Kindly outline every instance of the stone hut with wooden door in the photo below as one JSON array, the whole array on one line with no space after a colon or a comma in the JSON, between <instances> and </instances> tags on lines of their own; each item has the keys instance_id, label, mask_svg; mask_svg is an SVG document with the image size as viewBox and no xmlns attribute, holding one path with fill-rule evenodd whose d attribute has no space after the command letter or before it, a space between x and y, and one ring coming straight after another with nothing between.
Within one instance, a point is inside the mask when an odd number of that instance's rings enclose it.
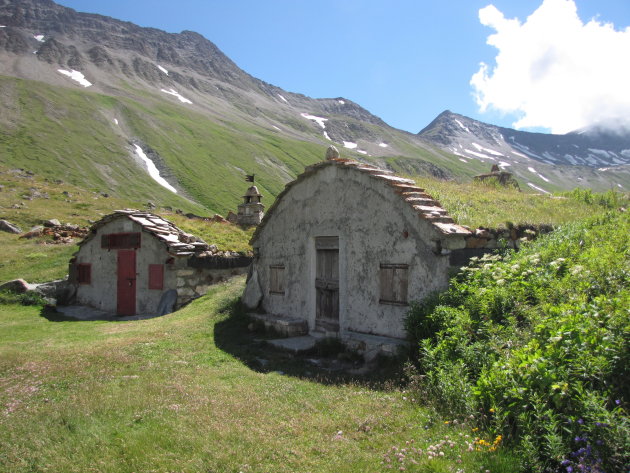
<instances>
[{"instance_id":1,"label":"stone hut with wooden door","mask_svg":"<svg viewBox=\"0 0 630 473\"><path fill-rule=\"evenodd\" d=\"M199 238L184 232L166 219L151 213L134 210L119 210L104 217L93 225L87 237L79 243L79 249L70 262L69 281L74 290L73 303L89 306L110 313L127 316L136 314L159 315L169 312L206 292L209 285L222 281L236 274L245 273L252 258L231 252L218 252L216 246L207 244Z\"/></svg>"},{"instance_id":2,"label":"stone hut with wooden door","mask_svg":"<svg viewBox=\"0 0 630 473\"><path fill-rule=\"evenodd\" d=\"M464 248L471 231L454 223L442 207L411 180L399 177L389 171L351 160L340 159L334 149L326 161L310 166L279 195L252 237L254 259L242 300L247 306L265 314L255 316L276 329L289 335L307 334L339 337L362 350L405 338L404 319L410 301L422 299L433 291L445 289L448 283L449 255L451 250Z\"/></svg>"}]
</instances>

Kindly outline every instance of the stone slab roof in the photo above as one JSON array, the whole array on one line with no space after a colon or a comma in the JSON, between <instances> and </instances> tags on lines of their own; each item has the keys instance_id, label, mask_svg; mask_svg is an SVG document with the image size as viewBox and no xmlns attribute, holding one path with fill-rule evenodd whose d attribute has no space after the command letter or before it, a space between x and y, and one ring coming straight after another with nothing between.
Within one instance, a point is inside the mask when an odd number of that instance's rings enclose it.
<instances>
[{"instance_id":1,"label":"stone slab roof","mask_svg":"<svg viewBox=\"0 0 630 473\"><path fill-rule=\"evenodd\" d=\"M92 239L96 234L99 229L108 223L121 218L126 218L140 225L143 231L153 236L162 242L166 247L168 252L176 256L190 256L194 254L208 250L209 246L204 241L197 237L183 231L169 221L157 215L147 212L130 209L117 210L113 213L105 216L93 224L88 235L79 245L83 245Z\"/></svg>"},{"instance_id":2,"label":"stone slab roof","mask_svg":"<svg viewBox=\"0 0 630 473\"><path fill-rule=\"evenodd\" d=\"M326 167L335 166L355 169L367 174L376 179L386 182L400 197L401 205L409 205L420 218L430 223L446 238L453 236L461 237L471 235L470 230L455 223L442 206L421 188L416 186L415 181L397 176L391 171L382 169L375 166L348 159L333 158L306 167L303 173L298 176L295 180L288 183L268 211L252 237L251 242L254 242L273 213L278 203L293 186Z\"/></svg>"}]
</instances>

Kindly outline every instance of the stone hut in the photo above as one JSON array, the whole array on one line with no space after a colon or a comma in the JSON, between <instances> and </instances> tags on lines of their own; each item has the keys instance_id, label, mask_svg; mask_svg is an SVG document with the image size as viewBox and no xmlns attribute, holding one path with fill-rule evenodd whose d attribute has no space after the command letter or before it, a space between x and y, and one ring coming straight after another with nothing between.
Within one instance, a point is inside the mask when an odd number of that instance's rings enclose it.
<instances>
[{"instance_id":1,"label":"stone hut","mask_svg":"<svg viewBox=\"0 0 630 473\"><path fill-rule=\"evenodd\" d=\"M329 153L326 161L310 166L283 190L252 237L254 259L242 300L246 306L264 313L255 317L289 335L339 336L350 345L365 350L405 339L404 318L411 300L420 300L433 291L445 289L448 283L449 255L451 250L464 248L471 231L456 224L441 206L411 180L398 177L389 171L355 161L338 158L336 153Z\"/></svg>"},{"instance_id":2,"label":"stone hut","mask_svg":"<svg viewBox=\"0 0 630 473\"><path fill-rule=\"evenodd\" d=\"M495 182L499 185L505 187L511 187L520 190L520 187L517 181L514 177L512 173L501 169L497 164L494 164L491 169L490 173L483 174L473 177L474 181L487 183L491 182Z\"/></svg>"},{"instance_id":3,"label":"stone hut","mask_svg":"<svg viewBox=\"0 0 630 473\"><path fill-rule=\"evenodd\" d=\"M199 238L184 232L166 219L151 213L128 209L118 210L95 223L86 238L79 243L79 249L70 261L69 282L74 289L74 303L121 315L150 314L164 314L204 294L209 285L247 271L251 258L234 253L217 251L216 246L207 244Z\"/></svg>"},{"instance_id":4,"label":"stone hut","mask_svg":"<svg viewBox=\"0 0 630 473\"><path fill-rule=\"evenodd\" d=\"M228 215L227 220L242 226L255 226L260 224L264 216L264 206L262 203L262 195L256 186L254 185L248 188L243 198L243 203L239 204L237 214L230 212Z\"/></svg>"}]
</instances>

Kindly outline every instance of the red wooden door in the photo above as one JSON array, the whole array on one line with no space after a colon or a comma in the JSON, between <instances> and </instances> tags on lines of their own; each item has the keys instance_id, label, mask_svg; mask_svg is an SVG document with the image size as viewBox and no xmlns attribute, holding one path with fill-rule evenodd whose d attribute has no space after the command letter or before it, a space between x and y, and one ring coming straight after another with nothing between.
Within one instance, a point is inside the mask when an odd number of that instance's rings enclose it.
<instances>
[{"instance_id":1,"label":"red wooden door","mask_svg":"<svg viewBox=\"0 0 630 473\"><path fill-rule=\"evenodd\" d=\"M136 311L136 252L133 250L119 250L117 257L117 315L135 315Z\"/></svg>"}]
</instances>

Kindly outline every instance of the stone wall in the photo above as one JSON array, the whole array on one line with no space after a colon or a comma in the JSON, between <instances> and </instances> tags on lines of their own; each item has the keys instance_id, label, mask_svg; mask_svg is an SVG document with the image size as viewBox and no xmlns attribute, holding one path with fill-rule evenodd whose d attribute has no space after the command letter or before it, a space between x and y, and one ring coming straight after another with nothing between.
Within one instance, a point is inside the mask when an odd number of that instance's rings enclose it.
<instances>
[{"instance_id":1,"label":"stone wall","mask_svg":"<svg viewBox=\"0 0 630 473\"><path fill-rule=\"evenodd\" d=\"M513 249L518 249L523 242L532 240L543 234L550 233L553 229L552 225L543 224L538 225L518 225L507 228L492 229L486 228L479 228L473 231L471 235L465 238L466 243L466 247L462 249L451 250L449 256L449 262L452 267L458 267L465 266L472 257L478 257L495 250L504 248Z\"/></svg>"},{"instance_id":2,"label":"stone wall","mask_svg":"<svg viewBox=\"0 0 630 473\"><path fill-rule=\"evenodd\" d=\"M236 254L233 256L214 256L202 257L194 256L185 260L180 263L175 271L176 279L176 289L178 294L177 307L178 308L199 297L203 296L211 285L225 281L231 277L247 273L252 258Z\"/></svg>"}]
</instances>

